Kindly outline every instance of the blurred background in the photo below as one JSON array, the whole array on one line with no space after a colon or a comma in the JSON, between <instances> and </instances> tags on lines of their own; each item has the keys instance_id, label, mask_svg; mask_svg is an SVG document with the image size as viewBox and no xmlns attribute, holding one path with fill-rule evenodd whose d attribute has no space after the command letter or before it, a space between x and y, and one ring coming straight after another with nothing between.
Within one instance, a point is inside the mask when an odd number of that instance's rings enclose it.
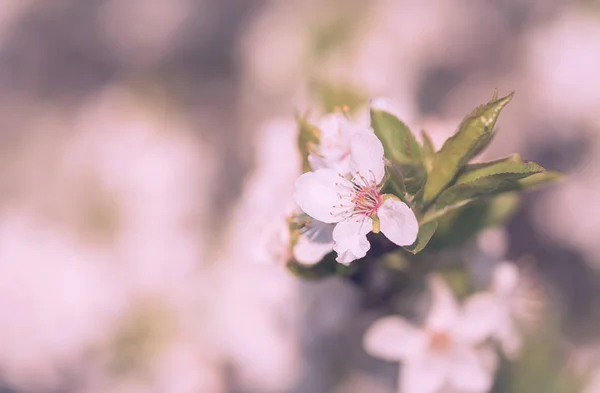
<instances>
[{"instance_id":1,"label":"blurred background","mask_svg":"<svg viewBox=\"0 0 600 393\"><path fill-rule=\"evenodd\" d=\"M413 130L427 129L440 145L469 111L490 99L494 88L517 94L499 120L499 134L486 155L491 159L516 152L546 167L569 174L563 183L528 194L507 227L488 231L448 257L527 260L547 290L550 316L517 362L501 368L494 392L600 392L600 127L600 2L593 0L331 0L1 0L0 5L0 383L0 392L171 393L366 393L395 392L398 366L369 357L360 346L365 328L385 311L366 289L338 278L303 281L284 269L288 251L280 237L289 210L292 184L300 169L295 148L295 113L323 114L340 104L356 108L358 117L370 97L387 97Z\"/></svg>"}]
</instances>

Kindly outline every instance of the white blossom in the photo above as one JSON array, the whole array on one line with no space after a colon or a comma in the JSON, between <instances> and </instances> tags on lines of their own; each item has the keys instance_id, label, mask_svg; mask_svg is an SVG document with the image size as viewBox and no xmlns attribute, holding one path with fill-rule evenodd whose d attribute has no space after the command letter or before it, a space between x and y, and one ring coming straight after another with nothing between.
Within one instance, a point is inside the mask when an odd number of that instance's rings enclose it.
<instances>
[{"instance_id":1,"label":"white blossom","mask_svg":"<svg viewBox=\"0 0 600 393\"><path fill-rule=\"evenodd\" d=\"M522 330L528 327L540 317L542 302L538 292L527 278L521 276L518 269L513 263L504 262L495 267L492 284L490 290L472 295L465 302L465 308L470 316L475 320L479 321L479 329L485 334L497 341L505 355L510 358L517 358L522 345Z\"/></svg>"},{"instance_id":2,"label":"white blossom","mask_svg":"<svg viewBox=\"0 0 600 393\"><path fill-rule=\"evenodd\" d=\"M303 174L295 182L294 199L304 212L315 219L325 223L336 223L333 230L334 250L338 253L337 261L346 264L364 256L371 246L366 237L369 232L381 230L388 239L400 246L412 245L417 238L418 222L412 210L404 203L392 196L381 194L380 190L385 171L383 146L374 134L366 132L356 132L350 138L349 172L348 176L331 168L321 169ZM377 218L374 225L373 217Z\"/></svg>"},{"instance_id":3,"label":"white blossom","mask_svg":"<svg viewBox=\"0 0 600 393\"><path fill-rule=\"evenodd\" d=\"M346 175L350 170L350 139L355 133L366 132L372 132L371 128L364 127L349 120L344 112L336 112L325 115L318 123L318 128L320 132L319 144L315 146L313 151L309 154L308 159L313 170L324 169L331 169ZM313 218L308 218L305 222L298 234L298 239L293 248L293 256L299 262L305 264L316 264L334 249L333 231L335 224L322 222Z\"/></svg>"},{"instance_id":4,"label":"white blossom","mask_svg":"<svg viewBox=\"0 0 600 393\"><path fill-rule=\"evenodd\" d=\"M318 128L320 132L320 140L314 151L309 154L308 159L312 169L315 170L329 168L345 174L350 171L350 141L353 134L363 132L373 132L370 128L364 127L349 120L344 113L338 112L328 114L321 119L318 124Z\"/></svg>"},{"instance_id":5,"label":"white blossom","mask_svg":"<svg viewBox=\"0 0 600 393\"><path fill-rule=\"evenodd\" d=\"M432 292L432 305L423 327L419 328L399 316L384 317L375 322L367 331L364 338L364 345L367 352L372 355L386 360L403 362L399 382L399 393L435 393L447 389L475 393L488 391L492 384L497 361L495 354L489 346L481 344L485 339L477 325L478 321L466 315L457 303L448 287L439 276L430 276L429 284Z\"/></svg>"}]
</instances>

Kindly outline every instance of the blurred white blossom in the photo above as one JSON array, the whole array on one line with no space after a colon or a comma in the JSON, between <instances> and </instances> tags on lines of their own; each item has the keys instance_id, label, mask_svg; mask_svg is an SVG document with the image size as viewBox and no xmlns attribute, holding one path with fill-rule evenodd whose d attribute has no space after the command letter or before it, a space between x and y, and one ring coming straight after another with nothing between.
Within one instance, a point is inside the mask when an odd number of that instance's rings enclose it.
<instances>
[{"instance_id":1,"label":"blurred white blossom","mask_svg":"<svg viewBox=\"0 0 600 393\"><path fill-rule=\"evenodd\" d=\"M127 305L122 280L115 276L109 267L107 254L100 249L80 241L75 234L62 230L41 220L25 210L5 208L0 218L0 303L0 367L3 371L3 377L15 386L27 391L59 387L64 375L60 374L64 369L75 367L91 349L98 347L107 341L108 333Z\"/></svg>"},{"instance_id":2,"label":"blurred white blossom","mask_svg":"<svg viewBox=\"0 0 600 393\"><path fill-rule=\"evenodd\" d=\"M300 356L295 323L295 311L298 304L298 283L283 265L291 257L288 222L288 218L297 208L292 198L293 182L301 172L301 162L296 143L297 125L292 119L274 119L261 126L257 137L255 166L246 183L229 225L222 235L221 243L207 273L210 277L203 289L209 299L220 299L206 302L210 317L206 322L213 342L226 363L233 367L235 382L261 392L279 392L291 388L298 377Z\"/></svg>"},{"instance_id":3,"label":"blurred white blossom","mask_svg":"<svg viewBox=\"0 0 600 393\"><path fill-rule=\"evenodd\" d=\"M359 124L354 123L343 113L339 112L326 115L318 122L317 126L320 133L320 138L319 143L309 155L308 159L313 170L329 168L346 175L350 170L350 144L351 138L355 133L364 132L372 132L372 130Z\"/></svg>"},{"instance_id":4,"label":"blurred white blossom","mask_svg":"<svg viewBox=\"0 0 600 393\"><path fill-rule=\"evenodd\" d=\"M533 30L527 42L528 46L527 69L529 76L535 85L530 89L535 96L535 102L544 104L547 112L555 115L569 116L575 119L595 116L597 109L600 104L600 91L596 83L588 83L595 80L597 71L600 67L600 54L597 43L600 38L600 25L597 20L597 16L587 11L575 8L568 8L550 23ZM556 107L561 109L557 115Z\"/></svg>"},{"instance_id":5,"label":"blurred white blossom","mask_svg":"<svg viewBox=\"0 0 600 393\"><path fill-rule=\"evenodd\" d=\"M260 126L256 141L255 165L245 184L240 200L234 211L232 223L227 234L245 247L233 247L230 251L241 252L237 257L249 263L273 263L282 264L290 258L290 244L288 219L297 208L292 198L294 180L301 174L301 159L297 147L297 137L298 127L293 119L281 118L271 120Z\"/></svg>"},{"instance_id":6,"label":"blurred white blossom","mask_svg":"<svg viewBox=\"0 0 600 393\"><path fill-rule=\"evenodd\" d=\"M9 317L12 307L26 308L30 311L7 321L0 332L4 358L0 362L9 382L19 387L39 383L46 387L60 386L69 375L61 375L59 371L74 369L81 371L81 378L109 379L119 386L130 383L108 371L98 360L122 349L110 342L120 329L120 322L131 314L140 300L163 303L175 316L196 315L203 280L197 274L204 261L205 230L208 195L201 192L210 181L212 173L212 155L187 130L175 113L165 116L158 112L153 96L142 96L123 86L111 86L84 103L69 125L75 132L62 140L57 137L46 149L60 154L47 154L35 164L36 184L42 191L23 195L4 211L0 219L4 234L0 240L10 243L0 247L0 267L15 281L1 285L0 291L5 290L2 315ZM195 375L175 376L168 368L179 361L177 356L167 358L158 369L147 371L147 376L158 379L156 384L173 385L177 379L183 384ZM32 153L28 144L19 152L25 156ZM198 353L206 354L206 348L199 346ZM156 355L145 360L152 362L160 358ZM105 391L116 391L121 388L106 387ZM199 357L188 361L204 363Z\"/></svg>"},{"instance_id":7,"label":"blurred white blossom","mask_svg":"<svg viewBox=\"0 0 600 393\"><path fill-rule=\"evenodd\" d=\"M506 356L514 359L519 355L522 344L524 330L530 329L541 317L543 302L540 292L534 285L530 278L522 274L514 263L502 262L495 267L490 291L476 293L467 299L464 306L467 314L479 322L479 329L498 342Z\"/></svg>"},{"instance_id":8,"label":"blurred white blossom","mask_svg":"<svg viewBox=\"0 0 600 393\"><path fill-rule=\"evenodd\" d=\"M211 299L219 299L208 304L210 314L205 322L210 330L210 335L223 360L232 367L236 377L236 382L262 392L280 392L291 388L299 376L301 363L298 330L296 323L297 309L299 302L297 280L281 265L250 264L244 260L227 259L217 261L210 275L211 281L204 289Z\"/></svg>"},{"instance_id":9,"label":"blurred white blossom","mask_svg":"<svg viewBox=\"0 0 600 393\"><path fill-rule=\"evenodd\" d=\"M247 82L253 93L253 98L257 94L285 98L285 94L295 94L306 82L306 70L310 47L309 36L310 32L307 28L294 7L278 4L272 4L257 16L242 39L243 68L247 75ZM272 33L277 30L277 34ZM277 56L272 55L277 52Z\"/></svg>"},{"instance_id":10,"label":"blurred white blossom","mask_svg":"<svg viewBox=\"0 0 600 393\"><path fill-rule=\"evenodd\" d=\"M600 192L600 171L593 169L600 167L600 138L596 137L586 143L589 153L588 159L582 169L569 174L567 178L557 187L549 189L539 197L539 201L533 207L533 218L537 230L559 244L565 244L576 249L585 256L585 261L597 270L600 270L600 244L596 235L600 229L600 203L573 203L573 201L593 201ZM582 218L574 221L572 217ZM595 126L600 127L600 122Z\"/></svg>"},{"instance_id":11,"label":"blurred white blossom","mask_svg":"<svg viewBox=\"0 0 600 393\"><path fill-rule=\"evenodd\" d=\"M198 311L193 309L181 310L170 309L168 305L160 305L160 299L152 302L136 305L121 321L113 339L111 350L105 351L91 367L87 367L85 380L82 387L79 391L85 393L99 393L108 391L118 393L150 392L163 393L186 393L205 392L216 393L225 392L225 377L219 365L219 359L202 326L189 323L189 316Z\"/></svg>"},{"instance_id":12,"label":"blurred white blossom","mask_svg":"<svg viewBox=\"0 0 600 393\"><path fill-rule=\"evenodd\" d=\"M497 362L496 355L489 346L482 344L486 337L478 326L480 321L465 314L458 304L446 283L438 275L433 275L428 278L432 299L431 306L423 327L419 328L399 316L387 316L376 321L365 333L364 342L365 349L369 354L391 361L400 361L402 365L399 386L399 393L436 393L448 388L463 392L483 393L488 391L492 384Z\"/></svg>"},{"instance_id":13,"label":"blurred white blossom","mask_svg":"<svg viewBox=\"0 0 600 393\"><path fill-rule=\"evenodd\" d=\"M214 158L209 149L193 137L186 124L178 120L176 112L167 117L156 111L151 97L143 97L124 87L112 86L83 106L76 123L78 134L67 144L61 164L61 179L66 185L61 192L80 206L74 212L85 216L100 208L99 214L110 220L111 239L107 244L135 292L145 295L182 296L188 283L196 279L194 275L203 262L207 237L208 197L201 191L212 182Z\"/></svg>"},{"instance_id":14,"label":"blurred white blossom","mask_svg":"<svg viewBox=\"0 0 600 393\"><path fill-rule=\"evenodd\" d=\"M103 47L125 64L146 65L156 63L170 54L180 46L185 36L183 31L189 18L193 16L192 2L188 0L153 0L149 2L142 8L137 8L132 3L109 0L98 6L96 22L100 37L104 42ZM208 18L203 14L197 14L193 21L196 25L208 30ZM203 0L197 2L203 4ZM203 34L198 34L200 38Z\"/></svg>"}]
</instances>

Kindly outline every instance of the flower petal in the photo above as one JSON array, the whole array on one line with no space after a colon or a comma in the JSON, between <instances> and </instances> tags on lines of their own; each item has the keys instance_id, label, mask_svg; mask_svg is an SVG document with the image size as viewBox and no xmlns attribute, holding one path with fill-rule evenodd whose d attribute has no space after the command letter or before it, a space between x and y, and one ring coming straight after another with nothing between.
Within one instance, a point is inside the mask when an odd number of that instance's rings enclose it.
<instances>
[{"instance_id":1,"label":"flower petal","mask_svg":"<svg viewBox=\"0 0 600 393\"><path fill-rule=\"evenodd\" d=\"M345 114L337 112L328 114L322 117L318 124L318 127L321 132L321 140L332 141L336 142L340 140L348 137L356 132L371 131L368 120L362 123L350 120ZM348 143L347 138L344 142Z\"/></svg>"},{"instance_id":2,"label":"flower petal","mask_svg":"<svg viewBox=\"0 0 600 393\"><path fill-rule=\"evenodd\" d=\"M399 381L399 393L438 393L445 383L448 375L449 363L431 356L426 356L421 359L403 364Z\"/></svg>"},{"instance_id":3,"label":"flower petal","mask_svg":"<svg viewBox=\"0 0 600 393\"><path fill-rule=\"evenodd\" d=\"M496 333L499 326L503 321L502 314L502 309L498 303L498 298L490 292L481 292L468 297L465 301L463 307L463 316L460 321L455 326L455 334L460 337L465 341L475 344L479 343L492 336Z\"/></svg>"},{"instance_id":4,"label":"flower petal","mask_svg":"<svg viewBox=\"0 0 600 393\"><path fill-rule=\"evenodd\" d=\"M313 153L309 153L308 157L308 161L313 171L316 171L320 169L335 169L329 167L328 162L323 156Z\"/></svg>"},{"instance_id":5,"label":"flower petal","mask_svg":"<svg viewBox=\"0 0 600 393\"><path fill-rule=\"evenodd\" d=\"M340 113L329 113L321 118L318 124L318 128L321 132L321 139L329 140L334 139L338 137L342 134L343 127L348 120Z\"/></svg>"},{"instance_id":6,"label":"flower petal","mask_svg":"<svg viewBox=\"0 0 600 393\"><path fill-rule=\"evenodd\" d=\"M340 218L333 215L332 210L333 206L340 204L340 200L336 185L340 180L340 176L335 171L328 169L323 169L312 172L308 172L300 176L295 183L294 196L294 200L305 213L318 220L325 223L337 222Z\"/></svg>"},{"instance_id":7,"label":"flower petal","mask_svg":"<svg viewBox=\"0 0 600 393\"><path fill-rule=\"evenodd\" d=\"M458 305L451 290L441 276L432 273L428 278L428 282L431 293L431 305L427 319L425 324L428 330L435 331L451 331L459 316L459 312Z\"/></svg>"},{"instance_id":8,"label":"flower petal","mask_svg":"<svg viewBox=\"0 0 600 393\"><path fill-rule=\"evenodd\" d=\"M363 345L367 353L373 356L381 358L390 361L405 361L416 357L424 353L427 347L427 338L425 334L402 318L394 316L387 316L378 320L367 330L363 339Z\"/></svg>"},{"instance_id":9,"label":"flower petal","mask_svg":"<svg viewBox=\"0 0 600 393\"><path fill-rule=\"evenodd\" d=\"M497 331L496 338L503 352L507 358L512 360L516 359L519 355L521 350L522 344L522 338L521 334L512 320L508 319L504 321L504 322Z\"/></svg>"},{"instance_id":10,"label":"flower petal","mask_svg":"<svg viewBox=\"0 0 600 393\"><path fill-rule=\"evenodd\" d=\"M367 234L372 231L373 226L371 217L351 217L338 222L333 231L333 238L335 242L334 249L338 253L337 262L344 264L348 264L356 259L364 257L370 248L370 244L366 237Z\"/></svg>"},{"instance_id":11,"label":"flower petal","mask_svg":"<svg viewBox=\"0 0 600 393\"><path fill-rule=\"evenodd\" d=\"M489 348L485 347L479 349L467 346L456 347L453 353L453 361L450 366L450 371L448 376L450 384L459 391L467 393L481 393L488 392L492 385L497 364L497 359L495 355Z\"/></svg>"},{"instance_id":12,"label":"flower petal","mask_svg":"<svg viewBox=\"0 0 600 393\"><path fill-rule=\"evenodd\" d=\"M358 132L353 134L350 140L350 167L353 172L357 172L368 178L372 176L376 184L379 184L383 178L385 173L384 152L383 146L380 140L373 133L367 132Z\"/></svg>"},{"instance_id":13,"label":"flower petal","mask_svg":"<svg viewBox=\"0 0 600 393\"><path fill-rule=\"evenodd\" d=\"M312 153L309 154L308 159L310 166L314 171L321 169L330 169L336 172L341 174L346 175L350 172L349 166L350 162L349 156L345 156L338 154L333 153L330 151L321 151L319 155Z\"/></svg>"},{"instance_id":14,"label":"flower petal","mask_svg":"<svg viewBox=\"0 0 600 393\"><path fill-rule=\"evenodd\" d=\"M400 246L407 246L412 244L416 241L419 229L419 225L415 215L411 209L404 202L391 198L387 198L379 208L377 214L380 220L380 231L391 241Z\"/></svg>"},{"instance_id":15,"label":"flower petal","mask_svg":"<svg viewBox=\"0 0 600 393\"><path fill-rule=\"evenodd\" d=\"M314 264L322 260L324 256L331 252L334 244L333 237L333 229L335 225L321 222L317 220L311 220L307 227L305 232L302 233L293 249L293 257L299 262L305 264Z\"/></svg>"}]
</instances>

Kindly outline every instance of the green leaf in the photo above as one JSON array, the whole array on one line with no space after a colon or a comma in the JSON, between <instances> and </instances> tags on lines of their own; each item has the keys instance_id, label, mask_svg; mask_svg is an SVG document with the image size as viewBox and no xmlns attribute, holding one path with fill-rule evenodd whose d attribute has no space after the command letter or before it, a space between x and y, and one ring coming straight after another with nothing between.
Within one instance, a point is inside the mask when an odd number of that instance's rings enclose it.
<instances>
[{"instance_id":1,"label":"green leaf","mask_svg":"<svg viewBox=\"0 0 600 393\"><path fill-rule=\"evenodd\" d=\"M521 179L517 182L519 190L524 190L553 183L561 180L565 177L562 173L554 171L543 171L545 172L538 173L523 179Z\"/></svg>"},{"instance_id":2,"label":"green leaf","mask_svg":"<svg viewBox=\"0 0 600 393\"><path fill-rule=\"evenodd\" d=\"M433 164L433 159L435 155L435 147L430 137L426 131L421 130L423 142L421 149L422 160L425 167L428 172L430 172Z\"/></svg>"},{"instance_id":3,"label":"green leaf","mask_svg":"<svg viewBox=\"0 0 600 393\"><path fill-rule=\"evenodd\" d=\"M439 218L480 198L493 196L516 191L523 191L554 182L558 180L562 179L562 174L552 171L543 171L520 179L506 179L498 181L502 176L490 176L479 179L474 182L452 186L442 193L434 205L426 213L422 221L426 222L434 220L439 220ZM506 174L509 176L518 174Z\"/></svg>"},{"instance_id":4,"label":"green leaf","mask_svg":"<svg viewBox=\"0 0 600 393\"><path fill-rule=\"evenodd\" d=\"M563 179L564 175L558 172L552 171L545 171L514 181L506 181L500 184L497 189L494 190L493 194L500 194L505 192L520 191L524 191L555 182Z\"/></svg>"},{"instance_id":5,"label":"green leaf","mask_svg":"<svg viewBox=\"0 0 600 393\"><path fill-rule=\"evenodd\" d=\"M299 129L298 136L298 147L302 158L302 162L303 172L307 172L312 170L308 158L309 154L313 149L319 142L320 138L320 130L315 126L311 124L307 121L305 117L298 117L297 120Z\"/></svg>"},{"instance_id":6,"label":"green leaf","mask_svg":"<svg viewBox=\"0 0 600 393\"><path fill-rule=\"evenodd\" d=\"M434 250L439 250L445 247L459 245L465 242L484 228L501 225L516 212L520 203L520 195L517 193L506 193L495 197L479 200L448 213L437 220L438 224L438 228L434 238L430 244L430 248Z\"/></svg>"},{"instance_id":7,"label":"green leaf","mask_svg":"<svg viewBox=\"0 0 600 393\"><path fill-rule=\"evenodd\" d=\"M406 193L414 197L421 191L425 183L427 175L423 166L416 163L401 163L394 160L386 160L386 169L388 176L388 181L385 186L391 185L386 189L406 202Z\"/></svg>"},{"instance_id":8,"label":"green leaf","mask_svg":"<svg viewBox=\"0 0 600 393\"><path fill-rule=\"evenodd\" d=\"M407 164L403 165L401 164L403 171L404 181L407 193L413 196L418 195L423 188L426 182L427 174L424 167L420 165Z\"/></svg>"},{"instance_id":9,"label":"green leaf","mask_svg":"<svg viewBox=\"0 0 600 393\"><path fill-rule=\"evenodd\" d=\"M397 196L404 202L406 202L406 191L402 169L399 164L395 161L390 160L386 159L385 162L386 172L386 176L387 180L384 189L384 193L390 193Z\"/></svg>"},{"instance_id":10,"label":"green leaf","mask_svg":"<svg viewBox=\"0 0 600 393\"><path fill-rule=\"evenodd\" d=\"M501 160L494 161L486 163L482 163L467 165L455 181L454 185L465 184L476 181L483 178L492 177L505 179L509 178L515 180L529 176L538 173L543 172L544 168L532 162L522 162L518 156L514 155Z\"/></svg>"},{"instance_id":11,"label":"green leaf","mask_svg":"<svg viewBox=\"0 0 600 393\"><path fill-rule=\"evenodd\" d=\"M498 92L497 88L495 88L493 94L491 101L496 101L498 98Z\"/></svg>"},{"instance_id":12,"label":"green leaf","mask_svg":"<svg viewBox=\"0 0 600 393\"><path fill-rule=\"evenodd\" d=\"M501 111L512 98L513 92L507 96L490 102L485 105L479 107L463 120L457 132L445 142L441 149L434 155L431 173L425 187L424 200L428 202L432 200L441 193L444 189L454 178L464 164L489 144L493 135L493 128Z\"/></svg>"},{"instance_id":13,"label":"green leaf","mask_svg":"<svg viewBox=\"0 0 600 393\"><path fill-rule=\"evenodd\" d=\"M464 165L462 169L459 173L459 176L467 172L473 171L490 166L492 164L502 163L509 162L520 162L520 163L524 162L521 157L517 154L513 154L506 157L499 159L487 162L483 162L471 163Z\"/></svg>"},{"instance_id":14,"label":"green leaf","mask_svg":"<svg viewBox=\"0 0 600 393\"><path fill-rule=\"evenodd\" d=\"M424 224L420 225L418 234L417 239L411 246L402 247L406 250L414 254L421 252L429 242L433 236L436 230L438 225L436 221L431 221Z\"/></svg>"},{"instance_id":15,"label":"green leaf","mask_svg":"<svg viewBox=\"0 0 600 393\"><path fill-rule=\"evenodd\" d=\"M510 188L511 184L521 179L544 171L544 168L532 162L527 163L511 162L496 162L462 174L458 179L455 184L443 191L437 199L435 205L435 209L439 210L450 206L468 201L487 194L502 192Z\"/></svg>"},{"instance_id":16,"label":"green leaf","mask_svg":"<svg viewBox=\"0 0 600 393\"><path fill-rule=\"evenodd\" d=\"M415 162L421 162L421 156L420 147L415 137L407 126L395 116L387 111L371 108L370 112L371 118L371 125L376 135L381 141L384 147L385 155L386 158L395 160L402 163Z\"/></svg>"}]
</instances>

